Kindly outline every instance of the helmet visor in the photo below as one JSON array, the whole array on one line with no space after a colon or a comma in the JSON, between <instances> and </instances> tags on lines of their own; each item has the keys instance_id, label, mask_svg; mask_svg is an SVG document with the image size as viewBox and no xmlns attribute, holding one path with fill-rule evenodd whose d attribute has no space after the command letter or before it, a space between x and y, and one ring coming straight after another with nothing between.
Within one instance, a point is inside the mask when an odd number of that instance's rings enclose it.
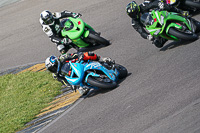
<instances>
[{"instance_id":1,"label":"helmet visor","mask_svg":"<svg viewBox=\"0 0 200 133\"><path fill-rule=\"evenodd\" d=\"M54 23L54 18L51 16L49 16L49 17L43 20L45 24L49 25Z\"/></svg>"}]
</instances>

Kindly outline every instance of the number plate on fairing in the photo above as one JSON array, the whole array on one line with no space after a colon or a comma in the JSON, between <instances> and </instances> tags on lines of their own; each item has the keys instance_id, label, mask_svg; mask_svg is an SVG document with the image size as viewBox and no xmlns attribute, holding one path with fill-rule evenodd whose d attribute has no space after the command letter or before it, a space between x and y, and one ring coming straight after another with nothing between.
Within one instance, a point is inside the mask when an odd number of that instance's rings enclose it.
<instances>
[{"instance_id":1,"label":"number plate on fairing","mask_svg":"<svg viewBox=\"0 0 200 133\"><path fill-rule=\"evenodd\" d=\"M88 69L93 69L97 68L100 69L102 65L100 63L96 62L89 64L85 67Z\"/></svg>"}]
</instances>

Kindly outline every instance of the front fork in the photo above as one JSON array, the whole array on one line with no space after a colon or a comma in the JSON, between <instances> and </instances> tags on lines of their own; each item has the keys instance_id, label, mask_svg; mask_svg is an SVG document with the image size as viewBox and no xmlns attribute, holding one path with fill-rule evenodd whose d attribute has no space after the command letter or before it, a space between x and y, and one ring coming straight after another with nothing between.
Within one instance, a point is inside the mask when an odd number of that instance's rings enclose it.
<instances>
[{"instance_id":1,"label":"front fork","mask_svg":"<svg viewBox=\"0 0 200 133\"><path fill-rule=\"evenodd\" d=\"M86 23L85 22L85 27L94 31L95 31L91 26Z\"/></svg>"}]
</instances>

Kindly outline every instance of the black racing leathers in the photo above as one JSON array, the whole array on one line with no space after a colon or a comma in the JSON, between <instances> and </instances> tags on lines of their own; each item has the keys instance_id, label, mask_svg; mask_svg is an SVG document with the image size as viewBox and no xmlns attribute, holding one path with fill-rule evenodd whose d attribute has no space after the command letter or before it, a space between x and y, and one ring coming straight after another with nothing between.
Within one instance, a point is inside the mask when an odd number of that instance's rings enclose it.
<instances>
[{"instance_id":1,"label":"black racing leathers","mask_svg":"<svg viewBox=\"0 0 200 133\"><path fill-rule=\"evenodd\" d=\"M174 7L162 2L158 1L155 1L151 3L143 3L139 5L140 9L140 14L134 18L132 18L132 25L135 30L145 39L147 39L147 37L149 34L145 29L143 24L140 21L140 17L143 13L151 11L151 9L157 8L161 9L159 8L163 8L163 10L166 10L172 12L176 12L181 13L182 10L180 10ZM161 6L163 5L164 7Z\"/></svg>"},{"instance_id":2,"label":"black racing leathers","mask_svg":"<svg viewBox=\"0 0 200 133\"><path fill-rule=\"evenodd\" d=\"M55 24L49 27L52 29L53 33L56 33L48 37L50 38L52 42L56 43L60 43L58 44L62 43L62 40L63 38L61 34L61 30L56 28L60 28L55 26L60 24L60 19L68 17L73 17L74 16L72 12L64 11L60 13L60 17L58 16L55 15L57 14L54 14L55 18Z\"/></svg>"},{"instance_id":3,"label":"black racing leathers","mask_svg":"<svg viewBox=\"0 0 200 133\"><path fill-rule=\"evenodd\" d=\"M74 53L70 54L71 53L64 54L60 56L59 55L59 60L60 64L58 72L53 74L53 77L65 85L68 85L69 84L65 78L61 71L62 67L67 63L69 64L69 61L74 62L78 61L76 60L81 60L85 61L92 60L98 61L100 58L100 56L96 56L98 55L93 53L94 52L86 52L84 53L80 52L76 52L78 53ZM95 57L97 58L94 58Z\"/></svg>"},{"instance_id":4,"label":"black racing leathers","mask_svg":"<svg viewBox=\"0 0 200 133\"><path fill-rule=\"evenodd\" d=\"M58 50L63 54L67 52L70 47L69 45L70 43L69 39L67 38L62 37L61 32L60 23L60 19L68 17L72 17L76 18L79 14L77 13L73 13L68 11L65 11L61 12L57 12L53 13L53 17L55 21L54 22L52 25L46 25L40 17L40 22L42 26L43 30L49 37L52 42L56 44Z\"/></svg>"},{"instance_id":5,"label":"black racing leathers","mask_svg":"<svg viewBox=\"0 0 200 133\"><path fill-rule=\"evenodd\" d=\"M81 57L82 53L75 53L71 54L69 53L67 54L61 55L59 58L60 65L59 68L60 68L58 72L57 73L53 73L53 77L59 81L64 85L68 86L69 84L67 80L66 80L64 76L66 75L61 74L61 70L62 66L66 63L68 63L68 61L75 60L79 58L80 55Z\"/></svg>"}]
</instances>

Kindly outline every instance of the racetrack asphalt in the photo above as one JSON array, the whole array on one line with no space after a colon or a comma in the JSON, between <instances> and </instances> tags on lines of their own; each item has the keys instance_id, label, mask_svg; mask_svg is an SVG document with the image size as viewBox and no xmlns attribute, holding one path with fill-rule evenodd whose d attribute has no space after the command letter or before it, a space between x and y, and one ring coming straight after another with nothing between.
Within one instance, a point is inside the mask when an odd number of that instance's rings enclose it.
<instances>
[{"instance_id":1,"label":"racetrack asphalt","mask_svg":"<svg viewBox=\"0 0 200 133\"><path fill-rule=\"evenodd\" d=\"M148 41L143 39L131 26L131 19L126 15L125 8L130 1L128 0L119 1L107 0L70 0L66 1L58 0L25 0L0 8L0 29L0 48L1 60L0 71L26 64L43 61L52 54L59 55L56 48L43 32L39 23L39 16L40 12L46 9L52 11L60 11L67 10L75 12L79 12L84 16L80 17L89 24L104 37L110 40L112 44L110 46L99 49L94 52L103 57L110 57L127 68L129 72L129 76L115 89L107 92L97 92L89 96L78 104L64 115L42 130L42 133L114 133L200 133L200 125L200 73L200 40L195 41L190 43L186 42L175 42L168 41L163 48L159 49ZM200 14L194 17L200 21ZM139 3L143 1L135 0ZM73 53L73 50L68 51Z\"/></svg>"}]
</instances>

